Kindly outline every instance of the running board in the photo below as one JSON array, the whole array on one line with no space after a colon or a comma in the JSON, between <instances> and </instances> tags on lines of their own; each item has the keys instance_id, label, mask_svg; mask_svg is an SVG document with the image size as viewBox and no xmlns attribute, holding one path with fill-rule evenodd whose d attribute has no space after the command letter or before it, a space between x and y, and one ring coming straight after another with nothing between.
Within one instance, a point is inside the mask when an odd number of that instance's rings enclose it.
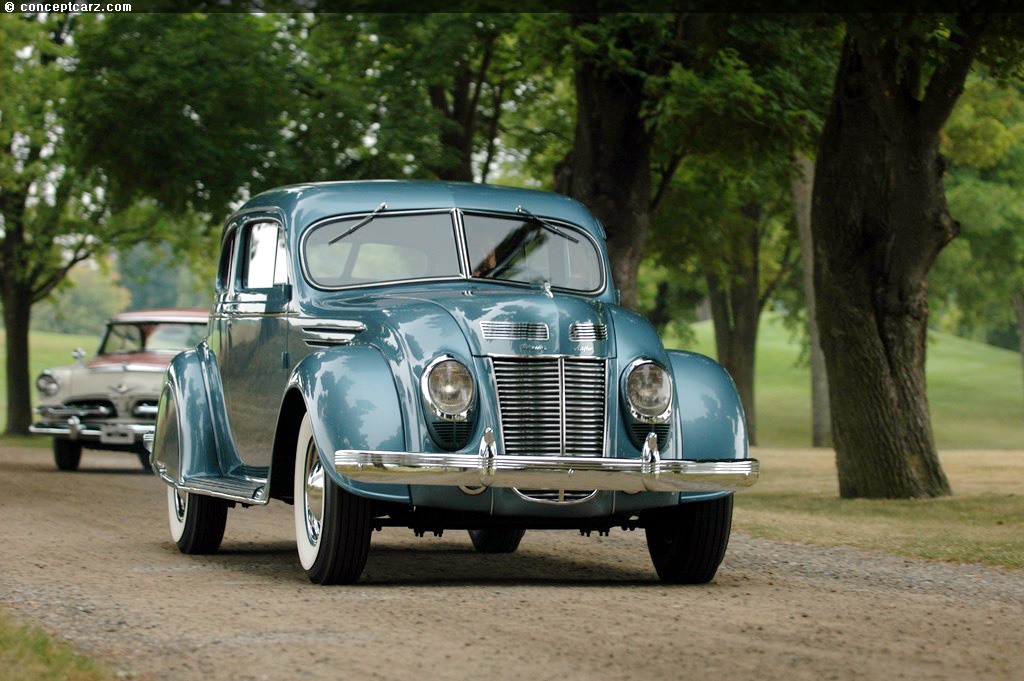
<instances>
[{"instance_id":1,"label":"running board","mask_svg":"<svg viewBox=\"0 0 1024 681\"><path fill-rule=\"evenodd\" d=\"M247 505L264 504L269 502L268 486L266 479L257 479L245 477L227 476L198 476L186 479L180 484L174 485L181 491L226 499Z\"/></svg>"}]
</instances>

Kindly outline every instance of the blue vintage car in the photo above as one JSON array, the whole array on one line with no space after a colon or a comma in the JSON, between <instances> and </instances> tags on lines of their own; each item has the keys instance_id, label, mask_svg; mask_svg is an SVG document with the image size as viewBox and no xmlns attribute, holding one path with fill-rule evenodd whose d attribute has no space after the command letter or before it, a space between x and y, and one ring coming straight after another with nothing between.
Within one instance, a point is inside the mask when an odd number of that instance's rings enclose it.
<instances>
[{"instance_id":1,"label":"blue vintage car","mask_svg":"<svg viewBox=\"0 0 1024 681\"><path fill-rule=\"evenodd\" d=\"M748 457L744 416L733 383L718 363L698 354L666 350L646 319L618 305L601 224L578 202L557 194L503 187L431 182L372 181L297 185L269 191L250 200L225 223L208 339L170 362L151 445L153 470L168 484L170 534L184 553L210 553L221 545L228 507L266 505L272 498L293 504L298 558L311 581L322 584L356 582L365 566L372 532L385 526L409 527L418 535L465 529L478 552L515 552L526 530L577 529L584 533L643 528L656 573L665 582L698 583L713 579L728 544L734 492L756 482L759 462Z\"/></svg>"}]
</instances>

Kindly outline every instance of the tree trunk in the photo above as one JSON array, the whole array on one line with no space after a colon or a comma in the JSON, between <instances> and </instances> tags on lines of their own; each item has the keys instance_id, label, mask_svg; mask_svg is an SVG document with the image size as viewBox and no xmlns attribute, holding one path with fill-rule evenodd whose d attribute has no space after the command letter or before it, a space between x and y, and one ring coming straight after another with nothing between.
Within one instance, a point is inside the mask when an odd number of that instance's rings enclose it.
<instances>
[{"instance_id":1,"label":"tree trunk","mask_svg":"<svg viewBox=\"0 0 1024 681\"><path fill-rule=\"evenodd\" d=\"M6 347L5 366L7 379L6 394L6 433L14 435L28 434L28 426L32 423L30 380L27 369L29 365L29 348L28 335L31 305L31 292L18 292L18 290L4 286L3 315L6 333Z\"/></svg>"},{"instance_id":2,"label":"tree trunk","mask_svg":"<svg viewBox=\"0 0 1024 681\"><path fill-rule=\"evenodd\" d=\"M620 291L622 305L636 309L636 278L651 217L651 181L650 156L652 137L641 115L644 102L642 77L614 71L607 65L598 65L592 57L577 53L575 69L575 88L577 99L577 120L572 154L567 179L568 194L584 203L603 224L608 236L607 242L614 283ZM595 15L573 15L574 26L598 21Z\"/></svg>"},{"instance_id":3,"label":"tree trunk","mask_svg":"<svg viewBox=\"0 0 1024 681\"><path fill-rule=\"evenodd\" d=\"M807 309L811 386L812 426L812 447L829 447L833 445L832 438L827 375L816 316L816 304L813 279L813 241L811 231L811 199L813 188L814 162L800 153L796 158L796 170L791 180L791 184L803 273L803 287Z\"/></svg>"},{"instance_id":4,"label":"tree trunk","mask_svg":"<svg viewBox=\"0 0 1024 681\"><path fill-rule=\"evenodd\" d=\"M835 89L820 142L814 181L812 219L817 316L827 368L841 497L894 498L931 497L952 493L935 450L926 391L925 364L928 311L927 274L940 250L957 235L958 226L949 216L942 179L945 163L939 152L939 133L963 85L974 54L967 48L947 59L966 59L966 63L944 64L935 70L922 101L912 55L900 54L892 43L862 50L849 34L844 42Z\"/></svg>"},{"instance_id":5,"label":"tree trunk","mask_svg":"<svg viewBox=\"0 0 1024 681\"><path fill-rule=\"evenodd\" d=\"M751 230L748 244L750 257L732 264L728 281L724 281L715 273L706 274L710 304L715 334L717 358L733 379L744 408L750 445L758 445L756 421L755 389L756 347L761 306L759 272L759 243L756 223Z\"/></svg>"}]
</instances>

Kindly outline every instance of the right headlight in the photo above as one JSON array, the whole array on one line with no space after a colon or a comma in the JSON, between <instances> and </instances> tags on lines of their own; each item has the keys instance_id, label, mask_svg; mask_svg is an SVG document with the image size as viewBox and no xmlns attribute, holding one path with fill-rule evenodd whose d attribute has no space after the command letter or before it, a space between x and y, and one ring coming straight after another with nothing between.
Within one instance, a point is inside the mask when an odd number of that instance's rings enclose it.
<instances>
[{"instance_id":1,"label":"right headlight","mask_svg":"<svg viewBox=\"0 0 1024 681\"><path fill-rule=\"evenodd\" d=\"M40 394L48 397L57 394L60 388L60 384L56 377L49 371L45 371L39 375L36 381L36 386Z\"/></svg>"},{"instance_id":2,"label":"right headlight","mask_svg":"<svg viewBox=\"0 0 1024 681\"><path fill-rule=\"evenodd\" d=\"M663 367L651 360L638 360L630 366L626 379L625 394L633 417L645 422L664 423L670 419L672 395L672 377Z\"/></svg>"}]
</instances>

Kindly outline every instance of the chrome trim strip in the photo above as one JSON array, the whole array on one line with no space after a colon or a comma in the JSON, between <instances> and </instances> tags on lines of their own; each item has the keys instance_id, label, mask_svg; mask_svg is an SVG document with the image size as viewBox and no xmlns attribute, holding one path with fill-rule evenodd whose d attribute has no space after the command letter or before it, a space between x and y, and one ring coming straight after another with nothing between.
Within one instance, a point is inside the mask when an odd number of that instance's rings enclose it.
<instances>
[{"instance_id":1,"label":"chrome trim strip","mask_svg":"<svg viewBox=\"0 0 1024 681\"><path fill-rule=\"evenodd\" d=\"M569 337L572 342L594 342L607 340L608 335L607 330L607 326L603 323L597 323L590 321L572 323L569 328Z\"/></svg>"},{"instance_id":2,"label":"chrome trim strip","mask_svg":"<svg viewBox=\"0 0 1024 681\"><path fill-rule=\"evenodd\" d=\"M357 335L367 329L362 322L347 320L339 320L337 321L305 321L300 324L303 332L302 340L310 347L327 347L337 345L349 345Z\"/></svg>"},{"instance_id":3,"label":"chrome trim strip","mask_svg":"<svg viewBox=\"0 0 1024 681\"><path fill-rule=\"evenodd\" d=\"M88 408L84 407L48 406L44 405L36 408L35 412L44 417L57 418L76 416L79 417L107 417L113 415L113 410L103 405Z\"/></svg>"},{"instance_id":4,"label":"chrome trim strip","mask_svg":"<svg viewBox=\"0 0 1024 681\"><path fill-rule=\"evenodd\" d=\"M691 460L662 460L657 451L656 437L645 442L644 458L559 457L536 455L497 455L492 432L487 429L478 454L387 452L383 451L337 450L334 456L335 468L339 474L358 482L384 484L416 484L445 486L550 489L585 489L642 492L740 491L756 483L759 473L759 462L755 459Z\"/></svg>"},{"instance_id":5,"label":"chrome trim strip","mask_svg":"<svg viewBox=\"0 0 1024 681\"><path fill-rule=\"evenodd\" d=\"M545 341L549 340L549 329L546 323L532 322L488 321L480 321L479 324L484 338L488 340L528 340Z\"/></svg>"}]
</instances>

